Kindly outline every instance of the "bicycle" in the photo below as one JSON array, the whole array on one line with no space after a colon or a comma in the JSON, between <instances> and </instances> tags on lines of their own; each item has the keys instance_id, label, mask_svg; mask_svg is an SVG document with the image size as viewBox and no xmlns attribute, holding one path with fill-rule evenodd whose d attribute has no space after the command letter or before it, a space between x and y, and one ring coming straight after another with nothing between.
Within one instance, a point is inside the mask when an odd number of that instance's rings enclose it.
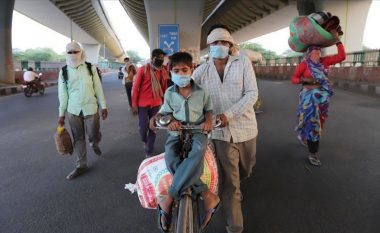
<instances>
[{"instance_id":1,"label":"bicycle","mask_svg":"<svg viewBox=\"0 0 380 233\"><path fill-rule=\"evenodd\" d=\"M203 231L200 228L203 221L204 216L200 214L205 212L200 210L204 209L200 200L200 195L192 196L192 191L190 187L181 195L179 200L174 202L172 206L171 226L167 232L182 233L193 233ZM191 125L187 124L181 126L180 141L181 147L179 156L182 161L186 159L191 149L192 144L191 139L193 130L200 130L202 129L200 125ZM156 128L168 130L168 126L171 121L171 117L167 116L163 116L156 120ZM221 127L221 122L219 121L212 127L215 129ZM161 221L159 217L158 221Z\"/></svg>"}]
</instances>

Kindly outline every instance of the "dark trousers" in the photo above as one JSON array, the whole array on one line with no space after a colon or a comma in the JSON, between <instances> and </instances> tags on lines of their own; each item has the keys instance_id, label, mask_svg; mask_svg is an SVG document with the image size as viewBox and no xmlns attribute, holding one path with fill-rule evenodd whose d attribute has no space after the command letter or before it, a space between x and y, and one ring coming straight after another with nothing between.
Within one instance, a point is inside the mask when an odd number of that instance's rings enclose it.
<instances>
[{"instance_id":1,"label":"dark trousers","mask_svg":"<svg viewBox=\"0 0 380 233\"><path fill-rule=\"evenodd\" d=\"M132 108L132 98L131 100L132 85L134 83L130 82L126 82L128 83L125 83L125 87L128 99L129 106Z\"/></svg>"},{"instance_id":2,"label":"dark trousers","mask_svg":"<svg viewBox=\"0 0 380 233\"><path fill-rule=\"evenodd\" d=\"M155 132L149 129L149 121L152 117L156 115L160 108L160 106L155 106L157 107L138 107L139 128L139 132L141 137L141 140L146 144L145 148L145 152L147 156L152 156L153 154L155 140L156 136Z\"/></svg>"},{"instance_id":3,"label":"dark trousers","mask_svg":"<svg viewBox=\"0 0 380 233\"><path fill-rule=\"evenodd\" d=\"M309 152L313 154L317 153L319 149L319 141L308 141L310 140L307 141Z\"/></svg>"}]
</instances>

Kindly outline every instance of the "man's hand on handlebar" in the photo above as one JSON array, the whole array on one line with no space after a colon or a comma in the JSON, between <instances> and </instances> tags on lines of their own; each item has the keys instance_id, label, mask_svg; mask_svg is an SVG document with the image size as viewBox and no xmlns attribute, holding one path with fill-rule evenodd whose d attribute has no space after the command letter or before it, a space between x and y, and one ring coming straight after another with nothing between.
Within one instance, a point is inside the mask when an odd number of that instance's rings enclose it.
<instances>
[{"instance_id":1,"label":"man's hand on handlebar","mask_svg":"<svg viewBox=\"0 0 380 233\"><path fill-rule=\"evenodd\" d=\"M226 116L222 113L222 114L217 115L216 118L217 122L219 119L221 122L221 127L224 127L228 125L228 120Z\"/></svg>"}]
</instances>

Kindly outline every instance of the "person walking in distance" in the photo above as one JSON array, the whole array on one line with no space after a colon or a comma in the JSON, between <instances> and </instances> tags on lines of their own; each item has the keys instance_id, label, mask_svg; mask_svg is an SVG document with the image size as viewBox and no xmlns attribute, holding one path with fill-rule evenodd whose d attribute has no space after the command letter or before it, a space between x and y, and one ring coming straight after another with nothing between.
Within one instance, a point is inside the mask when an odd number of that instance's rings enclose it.
<instances>
[{"instance_id":1,"label":"person walking in distance","mask_svg":"<svg viewBox=\"0 0 380 233\"><path fill-rule=\"evenodd\" d=\"M156 136L155 131L149 129L149 122L152 117L156 115L159 110L163 100L163 97L167 87L168 74L166 69L163 65L164 57L167 54L160 49L154 49L151 54L151 62L139 68L136 75L132 90L132 108L133 114L138 114L139 126L139 131L141 139L144 144L145 153L145 157L149 157L153 156L154 145Z\"/></svg>"},{"instance_id":2,"label":"person walking in distance","mask_svg":"<svg viewBox=\"0 0 380 233\"><path fill-rule=\"evenodd\" d=\"M240 182L249 177L256 162L256 139L258 132L255 114L253 106L258 97L258 92L255 75L251 62L246 56L239 56L235 43L228 29L225 25L213 25L210 30L207 37L207 41L210 51L208 62L203 64L196 69L193 74L194 81L202 86L205 90L209 92L214 108L214 113L222 122L223 129L212 131L212 140L214 144L217 158L220 165L220 175L221 181L220 194L227 224L226 228L228 233L240 233L244 230L241 204L242 196L240 188Z\"/></svg>"},{"instance_id":3,"label":"person walking in distance","mask_svg":"<svg viewBox=\"0 0 380 233\"><path fill-rule=\"evenodd\" d=\"M128 101L130 108L131 110L132 108L132 97L131 99L132 88L134 75L136 74L136 70L135 66L131 63L129 57L125 57L124 60L125 65L122 68L123 77L122 84L124 85L127 95Z\"/></svg>"},{"instance_id":4,"label":"person walking in distance","mask_svg":"<svg viewBox=\"0 0 380 233\"><path fill-rule=\"evenodd\" d=\"M99 77L95 67L90 63L85 62L86 57L85 52L79 43L74 41L66 45L66 64L59 73L58 82L59 112L59 117L58 124L63 126L65 123L65 115L67 115L73 138L74 150L77 156L76 167L66 178L70 180L84 173L87 169L87 154L86 149L85 134L88 135L90 144L96 154L100 156L102 153L99 147L99 143L101 138L98 108L99 104L101 108L101 115L103 120L107 119L108 113L106 103Z\"/></svg>"}]
</instances>

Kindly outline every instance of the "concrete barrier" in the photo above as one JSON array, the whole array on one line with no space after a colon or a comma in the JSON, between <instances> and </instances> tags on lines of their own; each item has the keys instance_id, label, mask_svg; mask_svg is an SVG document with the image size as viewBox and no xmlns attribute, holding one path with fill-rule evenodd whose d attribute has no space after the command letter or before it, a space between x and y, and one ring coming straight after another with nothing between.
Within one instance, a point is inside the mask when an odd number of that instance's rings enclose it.
<instances>
[{"instance_id":1,"label":"concrete barrier","mask_svg":"<svg viewBox=\"0 0 380 233\"><path fill-rule=\"evenodd\" d=\"M346 90L358 92L370 95L380 97L380 67L331 67L328 75L335 87L341 88ZM267 79L286 80L290 80L297 66L254 66L255 73L258 78Z\"/></svg>"}]
</instances>

